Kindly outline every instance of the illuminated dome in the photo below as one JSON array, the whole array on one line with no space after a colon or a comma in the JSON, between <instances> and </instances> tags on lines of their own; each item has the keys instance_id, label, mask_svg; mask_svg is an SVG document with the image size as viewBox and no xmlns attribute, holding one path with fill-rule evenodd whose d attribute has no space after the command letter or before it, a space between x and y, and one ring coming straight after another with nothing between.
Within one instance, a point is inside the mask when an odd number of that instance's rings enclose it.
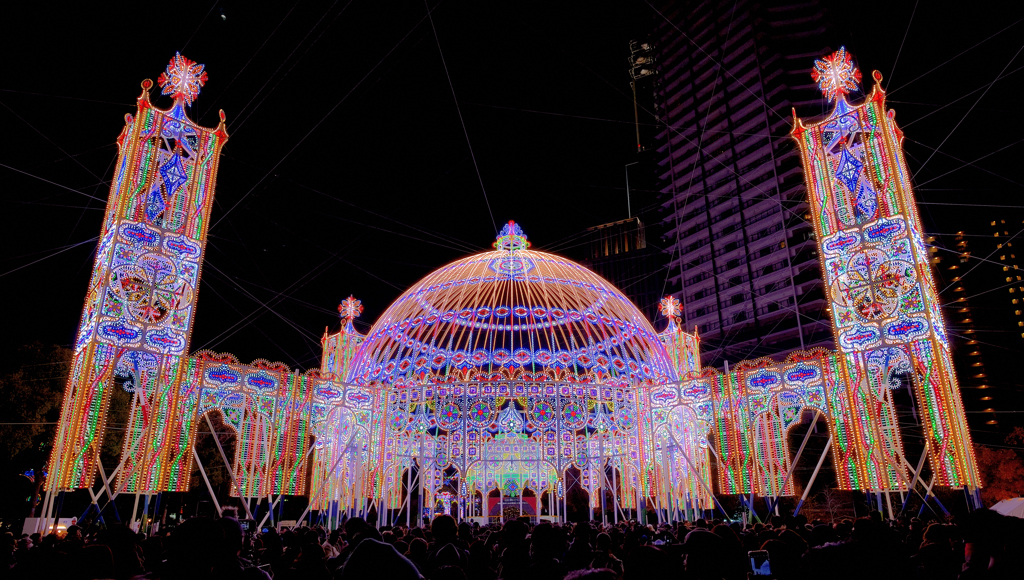
<instances>
[{"instance_id":1,"label":"illuminated dome","mask_svg":"<svg viewBox=\"0 0 1024 580\"><path fill-rule=\"evenodd\" d=\"M557 381L618 385L659 384L676 379L676 372L649 320L617 289L589 269L559 256L531 250L518 224L509 221L494 244L495 249L463 258L431 273L409 289L390 306L371 329L353 365L349 380L361 384L404 386L415 384L510 380L530 382Z\"/></svg>"}]
</instances>

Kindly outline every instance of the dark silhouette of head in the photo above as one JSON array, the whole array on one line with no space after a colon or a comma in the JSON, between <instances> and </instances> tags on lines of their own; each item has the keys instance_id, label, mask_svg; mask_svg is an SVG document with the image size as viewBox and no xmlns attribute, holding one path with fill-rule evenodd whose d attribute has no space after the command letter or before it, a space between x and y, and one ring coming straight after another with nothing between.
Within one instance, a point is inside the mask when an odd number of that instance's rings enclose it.
<instances>
[{"instance_id":1,"label":"dark silhouette of head","mask_svg":"<svg viewBox=\"0 0 1024 580\"><path fill-rule=\"evenodd\" d=\"M394 547L381 541L369 538L361 542L353 551L345 565L335 577L338 580L374 580L380 578L387 578L391 580L420 580L419 571L413 563L396 551Z\"/></svg>"},{"instance_id":2,"label":"dark silhouette of head","mask_svg":"<svg viewBox=\"0 0 1024 580\"><path fill-rule=\"evenodd\" d=\"M644 545L633 549L626 557L623 563L623 580L646 580L656 578L666 578L677 577L679 573L679 560L671 558L669 554L656 547Z\"/></svg>"},{"instance_id":3,"label":"dark silhouette of head","mask_svg":"<svg viewBox=\"0 0 1024 580\"><path fill-rule=\"evenodd\" d=\"M168 567L172 578L205 578L210 576L214 567L223 554L224 533L217 521L206 517L194 517L185 521L172 532L169 538L168 554Z\"/></svg>"},{"instance_id":4,"label":"dark silhouette of head","mask_svg":"<svg viewBox=\"0 0 1024 580\"><path fill-rule=\"evenodd\" d=\"M720 536L703 528L698 528L686 534L683 543L683 552L685 556L685 567L688 577L697 578L714 578L715 572L720 572L721 564L726 559L726 541Z\"/></svg>"},{"instance_id":5,"label":"dark silhouette of head","mask_svg":"<svg viewBox=\"0 0 1024 580\"><path fill-rule=\"evenodd\" d=\"M115 574L113 556L111 551L106 545L94 544L84 547L78 551L75 557L73 578L79 578L83 580L98 578L113 578Z\"/></svg>"},{"instance_id":6,"label":"dark silhouette of head","mask_svg":"<svg viewBox=\"0 0 1024 580\"><path fill-rule=\"evenodd\" d=\"M449 515L442 514L434 518L430 529L435 541L442 543L447 543L455 540L458 532L458 527L453 517Z\"/></svg>"}]
</instances>

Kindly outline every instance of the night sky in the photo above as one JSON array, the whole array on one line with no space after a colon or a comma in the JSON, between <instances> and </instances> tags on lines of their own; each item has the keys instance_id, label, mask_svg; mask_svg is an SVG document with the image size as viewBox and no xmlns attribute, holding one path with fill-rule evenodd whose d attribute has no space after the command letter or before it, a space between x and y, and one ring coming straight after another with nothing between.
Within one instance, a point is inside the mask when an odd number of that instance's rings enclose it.
<instances>
[{"instance_id":1,"label":"night sky","mask_svg":"<svg viewBox=\"0 0 1024 580\"><path fill-rule=\"evenodd\" d=\"M232 352L243 361L268 357L302 369L317 366L324 327L338 328L337 302L353 293L367 308L357 327L364 331L409 284L455 258L488 248L503 221L519 221L536 248L564 251L571 236L590 226L626 217L624 165L636 159L632 99L627 72L628 41L646 34L661 17L645 2L429 2L457 104L423 2L328 2L132 3L98 12L91 3L26 3L5 7L0 34L7 58L0 90L0 116L6 136L0 149L0 181L5 219L0 269L7 305L2 342L5 359L13 347L33 340L69 345L76 329L116 156L115 142L145 78L156 79L176 51L205 65L210 77L190 115L210 127L224 109L229 135L219 175L192 347ZM1024 206L1020 173L1024 122L1015 108L1022 86L1024 24L1018 3L971 3L971 12L921 1L908 30L915 2L828 3L834 31L821 46L847 45L865 75L878 68L907 138L907 152L920 200L932 203ZM1021 226L1022 210L923 204L922 217L931 234L979 227L997 212ZM634 207L654 204L651 192L634 192ZM171 100L153 93L154 103L166 107Z\"/></svg>"}]
</instances>

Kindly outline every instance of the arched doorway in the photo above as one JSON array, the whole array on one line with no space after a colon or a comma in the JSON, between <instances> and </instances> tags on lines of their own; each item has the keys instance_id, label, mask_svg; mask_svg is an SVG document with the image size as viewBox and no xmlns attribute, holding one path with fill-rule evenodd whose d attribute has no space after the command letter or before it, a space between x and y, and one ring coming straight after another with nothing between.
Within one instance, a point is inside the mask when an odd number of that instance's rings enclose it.
<instances>
[{"instance_id":1,"label":"arched doorway","mask_svg":"<svg viewBox=\"0 0 1024 580\"><path fill-rule=\"evenodd\" d=\"M187 516L205 515L218 518L217 508L233 503L232 492L232 471L234 467L238 435L234 426L225 419L224 411L215 407L197 418L197 428L194 446L196 458L192 463L191 483L188 498L182 508L183 514Z\"/></svg>"},{"instance_id":2,"label":"arched doorway","mask_svg":"<svg viewBox=\"0 0 1024 580\"><path fill-rule=\"evenodd\" d=\"M786 434L788 447L791 451L791 479L796 496L780 498L781 512L789 512L797 509L808 518L832 522L841 517L854 515L851 505L852 492L839 490L832 450L829 444L830 436L828 421L825 413L818 414L815 408L805 407L801 410L800 418L790 426Z\"/></svg>"},{"instance_id":3,"label":"arched doorway","mask_svg":"<svg viewBox=\"0 0 1024 580\"><path fill-rule=\"evenodd\" d=\"M504 498L501 490L496 487L488 491L485 508L486 510L487 523L497 523L499 524L503 522Z\"/></svg>"},{"instance_id":4,"label":"arched doorway","mask_svg":"<svg viewBox=\"0 0 1024 580\"><path fill-rule=\"evenodd\" d=\"M528 487L523 490L520 499L519 506L519 517L528 517L532 523L537 523L537 518L539 514L539 499L535 491Z\"/></svg>"},{"instance_id":5,"label":"arched doorway","mask_svg":"<svg viewBox=\"0 0 1024 580\"><path fill-rule=\"evenodd\" d=\"M435 516L443 514L459 518L457 495L453 489L447 487L443 487L434 494L434 502L433 515Z\"/></svg>"}]
</instances>

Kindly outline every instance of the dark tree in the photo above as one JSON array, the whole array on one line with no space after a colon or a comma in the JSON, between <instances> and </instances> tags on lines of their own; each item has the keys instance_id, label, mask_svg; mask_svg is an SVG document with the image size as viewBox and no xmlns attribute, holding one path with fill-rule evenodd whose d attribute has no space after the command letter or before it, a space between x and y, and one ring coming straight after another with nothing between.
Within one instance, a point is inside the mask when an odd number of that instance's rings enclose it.
<instances>
[{"instance_id":1,"label":"dark tree","mask_svg":"<svg viewBox=\"0 0 1024 580\"><path fill-rule=\"evenodd\" d=\"M43 481L42 476L55 435L64 389L70 369L72 354L71 350L60 346L35 342L21 347L5 360L0 376L0 448L0 479L11 492L0 497L0 514L26 516L35 507Z\"/></svg>"}]
</instances>

